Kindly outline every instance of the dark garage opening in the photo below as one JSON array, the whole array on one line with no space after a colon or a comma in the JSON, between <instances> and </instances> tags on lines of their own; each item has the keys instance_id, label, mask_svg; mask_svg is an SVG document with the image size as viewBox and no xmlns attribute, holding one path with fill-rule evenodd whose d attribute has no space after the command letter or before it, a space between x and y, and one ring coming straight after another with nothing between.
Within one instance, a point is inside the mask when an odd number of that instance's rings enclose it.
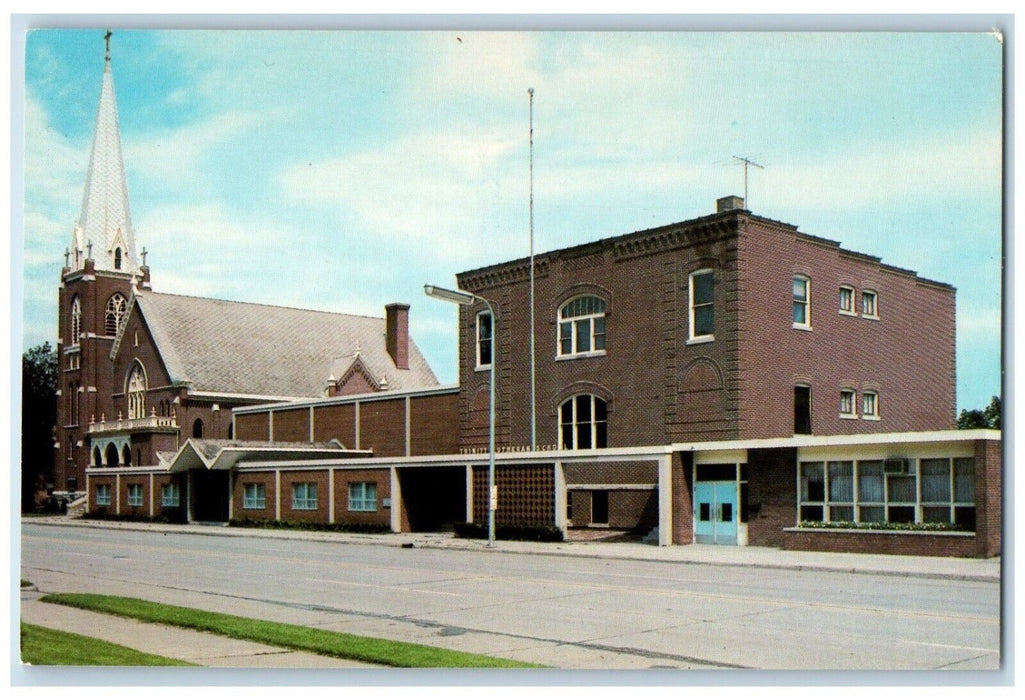
<instances>
[{"instance_id":1,"label":"dark garage opening","mask_svg":"<svg viewBox=\"0 0 1025 700\"><path fill-rule=\"evenodd\" d=\"M210 471L206 470L191 470L191 482L192 520L200 522L224 522L228 520L230 494L229 489L229 472L225 470Z\"/></svg>"},{"instance_id":2,"label":"dark garage opening","mask_svg":"<svg viewBox=\"0 0 1025 700\"><path fill-rule=\"evenodd\" d=\"M414 532L434 532L451 530L453 523L466 522L466 473L464 467L399 468L398 473L402 499L403 517L402 531Z\"/></svg>"}]
</instances>

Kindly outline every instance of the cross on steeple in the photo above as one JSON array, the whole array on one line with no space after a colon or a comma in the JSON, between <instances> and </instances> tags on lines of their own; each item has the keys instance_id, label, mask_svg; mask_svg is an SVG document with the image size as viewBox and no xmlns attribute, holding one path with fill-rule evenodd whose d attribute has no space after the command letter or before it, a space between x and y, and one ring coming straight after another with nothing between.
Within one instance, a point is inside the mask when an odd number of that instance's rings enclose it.
<instances>
[{"instance_id":1,"label":"cross on steeple","mask_svg":"<svg viewBox=\"0 0 1025 700\"><path fill-rule=\"evenodd\" d=\"M148 252L147 250L144 246L141 252L142 259L142 263L145 267L146 263L146 259Z\"/></svg>"},{"instance_id":2,"label":"cross on steeple","mask_svg":"<svg viewBox=\"0 0 1025 700\"><path fill-rule=\"evenodd\" d=\"M105 61L110 63L110 39L112 35L112 31L108 29L104 37L106 46Z\"/></svg>"},{"instance_id":3,"label":"cross on steeple","mask_svg":"<svg viewBox=\"0 0 1025 700\"><path fill-rule=\"evenodd\" d=\"M65 267L69 267L70 263L70 251L67 247L64 253L65 259Z\"/></svg>"},{"instance_id":4,"label":"cross on steeple","mask_svg":"<svg viewBox=\"0 0 1025 700\"><path fill-rule=\"evenodd\" d=\"M91 240L92 239L90 239L87 244L88 254L88 258L86 259L92 259L92 252L93 244Z\"/></svg>"}]
</instances>

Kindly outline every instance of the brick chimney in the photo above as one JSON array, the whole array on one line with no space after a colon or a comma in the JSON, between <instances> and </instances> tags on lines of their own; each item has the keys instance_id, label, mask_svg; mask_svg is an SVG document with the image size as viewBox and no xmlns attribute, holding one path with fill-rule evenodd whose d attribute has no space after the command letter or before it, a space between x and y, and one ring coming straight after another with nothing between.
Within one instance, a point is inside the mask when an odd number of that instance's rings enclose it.
<instances>
[{"instance_id":1,"label":"brick chimney","mask_svg":"<svg viewBox=\"0 0 1025 700\"><path fill-rule=\"evenodd\" d=\"M717 199L716 203L717 207L717 213L721 213L733 210L743 210L745 207L745 202L743 197L732 195Z\"/></svg>"},{"instance_id":2,"label":"brick chimney","mask_svg":"<svg viewBox=\"0 0 1025 700\"><path fill-rule=\"evenodd\" d=\"M386 314L385 322L386 326L386 348L398 369L409 369L409 335L408 330L409 304L393 303L385 306Z\"/></svg>"}]
</instances>

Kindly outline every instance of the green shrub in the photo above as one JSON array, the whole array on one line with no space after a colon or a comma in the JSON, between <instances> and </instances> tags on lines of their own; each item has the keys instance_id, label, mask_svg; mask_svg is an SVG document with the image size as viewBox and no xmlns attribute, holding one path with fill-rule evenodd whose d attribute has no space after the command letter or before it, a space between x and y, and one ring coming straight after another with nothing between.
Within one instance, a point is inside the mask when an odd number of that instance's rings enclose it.
<instances>
[{"instance_id":1,"label":"green shrub","mask_svg":"<svg viewBox=\"0 0 1025 700\"><path fill-rule=\"evenodd\" d=\"M798 527L810 529L845 529L868 530L903 531L929 531L944 532L973 531L962 525L954 523L906 523L866 522L862 523L846 521L825 522L817 521L801 521Z\"/></svg>"},{"instance_id":2,"label":"green shrub","mask_svg":"<svg viewBox=\"0 0 1025 700\"><path fill-rule=\"evenodd\" d=\"M495 536L497 540L548 542L560 542L564 540L562 529L552 526L525 524L514 524L512 525L496 525ZM487 526L467 521L466 523L455 523L454 528L457 537L471 539L487 539Z\"/></svg>"},{"instance_id":3,"label":"green shrub","mask_svg":"<svg viewBox=\"0 0 1025 700\"><path fill-rule=\"evenodd\" d=\"M263 519L252 519L244 518L229 520L229 526L234 527L274 529L311 531L327 531L371 534L390 533L390 526L378 524L352 523L325 523Z\"/></svg>"}]
</instances>

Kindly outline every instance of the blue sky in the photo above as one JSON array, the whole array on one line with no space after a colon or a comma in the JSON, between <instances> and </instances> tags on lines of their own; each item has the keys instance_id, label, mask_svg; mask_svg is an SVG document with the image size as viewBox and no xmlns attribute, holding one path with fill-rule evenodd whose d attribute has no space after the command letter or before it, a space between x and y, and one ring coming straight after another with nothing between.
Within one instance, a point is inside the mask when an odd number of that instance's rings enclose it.
<instances>
[{"instance_id":1,"label":"blue sky","mask_svg":"<svg viewBox=\"0 0 1025 700\"><path fill-rule=\"evenodd\" d=\"M718 196L743 193L743 171L731 156L746 155L767 167L749 175L750 209L958 288L958 406L979 408L1000 391L1002 45L990 34L953 33L343 32L114 31L113 66L133 220L139 245L148 248L154 290L379 316L390 301L411 303L411 332L444 383L456 381L456 309L423 296L423 283L452 286L455 273L528 254L528 87L534 87L535 242L539 252L709 214ZM23 347L56 339L56 281L80 206L103 65L103 30L34 30L26 37Z\"/></svg>"}]
</instances>

